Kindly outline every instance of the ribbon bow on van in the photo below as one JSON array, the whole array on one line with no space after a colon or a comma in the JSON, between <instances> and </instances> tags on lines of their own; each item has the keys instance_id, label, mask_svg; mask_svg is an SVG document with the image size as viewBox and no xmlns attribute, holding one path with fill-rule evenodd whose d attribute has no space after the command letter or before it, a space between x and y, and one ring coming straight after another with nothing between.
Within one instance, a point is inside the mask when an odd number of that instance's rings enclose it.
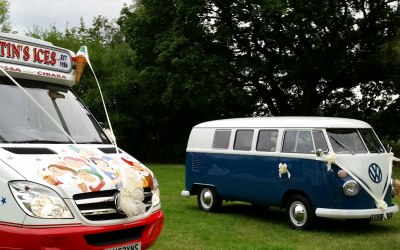
<instances>
[{"instance_id":1,"label":"ribbon bow on van","mask_svg":"<svg viewBox=\"0 0 400 250\"><path fill-rule=\"evenodd\" d=\"M348 174L355 180L356 180L359 185L363 187L363 188L374 200L377 208L381 209L383 213L385 219L387 219L386 212L386 210L388 207L387 203L384 200L387 190L389 185L386 185L385 188L382 193L381 197L379 197L375 194L373 192L370 187L369 187L355 174L350 169L346 167L346 164L344 164L338 161L338 155L334 154L335 153L331 153L327 155L323 154L318 156L321 157L327 162L328 168L328 172L331 168L331 164L335 164L336 165L340 168L344 170ZM393 153L391 152L387 154L389 158L388 160L389 164L388 169L388 173L386 182L388 182L392 174L392 161L394 160L398 160L398 158L394 157Z\"/></svg>"},{"instance_id":2,"label":"ribbon bow on van","mask_svg":"<svg viewBox=\"0 0 400 250\"><path fill-rule=\"evenodd\" d=\"M291 175L289 171L288 172L287 164L283 163L284 164L280 163L279 166L279 176L281 179L282 174L287 174L289 179L290 179Z\"/></svg>"}]
</instances>

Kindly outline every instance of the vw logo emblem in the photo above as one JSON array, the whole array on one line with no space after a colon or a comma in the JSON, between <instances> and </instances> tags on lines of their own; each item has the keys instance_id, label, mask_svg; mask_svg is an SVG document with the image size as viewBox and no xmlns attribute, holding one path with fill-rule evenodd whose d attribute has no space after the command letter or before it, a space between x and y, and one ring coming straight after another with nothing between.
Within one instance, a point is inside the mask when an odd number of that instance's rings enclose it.
<instances>
[{"instance_id":1,"label":"vw logo emblem","mask_svg":"<svg viewBox=\"0 0 400 250\"><path fill-rule=\"evenodd\" d=\"M379 166L375 163L374 163L369 166L368 171L370 179L375 183L380 183L382 179L382 172Z\"/></svg>"}]
</instances>

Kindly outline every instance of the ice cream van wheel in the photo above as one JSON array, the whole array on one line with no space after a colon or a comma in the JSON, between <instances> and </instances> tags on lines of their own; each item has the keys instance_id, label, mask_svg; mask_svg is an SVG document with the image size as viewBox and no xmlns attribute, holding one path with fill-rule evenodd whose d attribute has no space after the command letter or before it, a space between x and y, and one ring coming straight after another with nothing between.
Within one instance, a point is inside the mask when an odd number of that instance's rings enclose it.
<instances>
[{"instance_id":1,"label":"ice cream van wheel","mask_svg":"<svg viewBox=\"0 0 400 250\"><path fill-rule=\"evenodd\" d=\"M197 196L198 205L201 210L208 212L218 212L220 209L222 205L222 200L218 194L214 187L213 187L204 186L199 188Z\"/></svg>"},{"instance_id":2,"label":"ice cream van wheel","mask_svg":"<svg viewBox=\"0 0 400 250\"><path fill-rule=\"evenodd\" d=\"M311 204L307 198L299 194L291 196L287 201L286 206L286 217L291 227L298 230L305 229L309 229L313 227L316 221L316 216Z\"/></svg>"}]
</instances>

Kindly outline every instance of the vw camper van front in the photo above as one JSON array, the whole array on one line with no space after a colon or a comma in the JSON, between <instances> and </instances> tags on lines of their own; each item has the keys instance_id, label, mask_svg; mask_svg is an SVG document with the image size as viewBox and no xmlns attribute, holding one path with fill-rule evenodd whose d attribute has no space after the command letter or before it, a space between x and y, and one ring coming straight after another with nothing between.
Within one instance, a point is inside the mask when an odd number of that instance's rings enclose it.
<instances>
[{"instance_id":1,"label":"vw camper van front","mask_svg":"<svg viewBox=\"0 0 400 250\"><path fill-rule=\"evenodd\" d=\"M146 249L153 244L161 232L164 216L161 210L158 182L152 171L136 159L113 144L91 114L70 88L75 82L75 72L73 68L74 53L40 40L1 33L0 40L1 49L0 62L0 198L0 249L61 249Z\"/></svg>"}]
</instances>

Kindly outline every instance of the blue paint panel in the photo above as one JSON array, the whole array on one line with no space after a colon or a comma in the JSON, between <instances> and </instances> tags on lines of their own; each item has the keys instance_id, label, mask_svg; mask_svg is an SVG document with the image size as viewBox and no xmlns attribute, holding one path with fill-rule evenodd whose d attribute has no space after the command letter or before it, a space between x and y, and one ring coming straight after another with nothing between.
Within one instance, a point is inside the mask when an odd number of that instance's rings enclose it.
<instances>
[{"instance_id":1,"label":"blue paint panel","mask_svg":"<svg viewBox=\"0 0 400 250\"><path fill-rule=\"evenodd\" d=\"M215 153L194 153L188 152L186 158L186 189L191 190L192 184L195 183L207 184L215 186L219 194L226 200L238 200L261 204L277 206L281 206L282 199L285 193L293 191L305 193L309 198L314 208L359 209L376 208L374 200L368 194L365 190L361 189L359 194L354 197L348 197L343 193L342 186L349 178L342 180L337 177L338 167L333 165L332 170L328 171L326 162L306 159L283 157L271 157L248 155L239 155ZM279 163L285 163L290 173L290 179L287 173L279 177ZM384 199L388 204L392 204L390 190Z\"/></svg>"},{"instance_id":2,"label":"blue paint panel","mask_svg":"<svg viewBox=\"0 0 400 250\"><path fill-rule=\"evenodd\" d=\"M202 165L199 172L192 171L192 162L194 158L198 158L197 153L189 153L187 155L186 188L190 191L192 183L200 183L214 185L221 196L228 200L238 200L256 203L274 205L280 206L284 193L290 190L300 190L305 193L310 194L312 200L316 200L318 205L326 205L327 196L333 196L333 191L329 192L325 191L321 192L321 187L333 186L333 178L326 175L333 175L326 171L326 165L324 162L294 158L267 157L263 156L220 154L202 153ZM291 177L284 173L280 178L278 168L281 162L287 164ZM197 165L196 170L200 169ZM325 187L324 190L330 190Z\"/></svg>"}]
</instances>

